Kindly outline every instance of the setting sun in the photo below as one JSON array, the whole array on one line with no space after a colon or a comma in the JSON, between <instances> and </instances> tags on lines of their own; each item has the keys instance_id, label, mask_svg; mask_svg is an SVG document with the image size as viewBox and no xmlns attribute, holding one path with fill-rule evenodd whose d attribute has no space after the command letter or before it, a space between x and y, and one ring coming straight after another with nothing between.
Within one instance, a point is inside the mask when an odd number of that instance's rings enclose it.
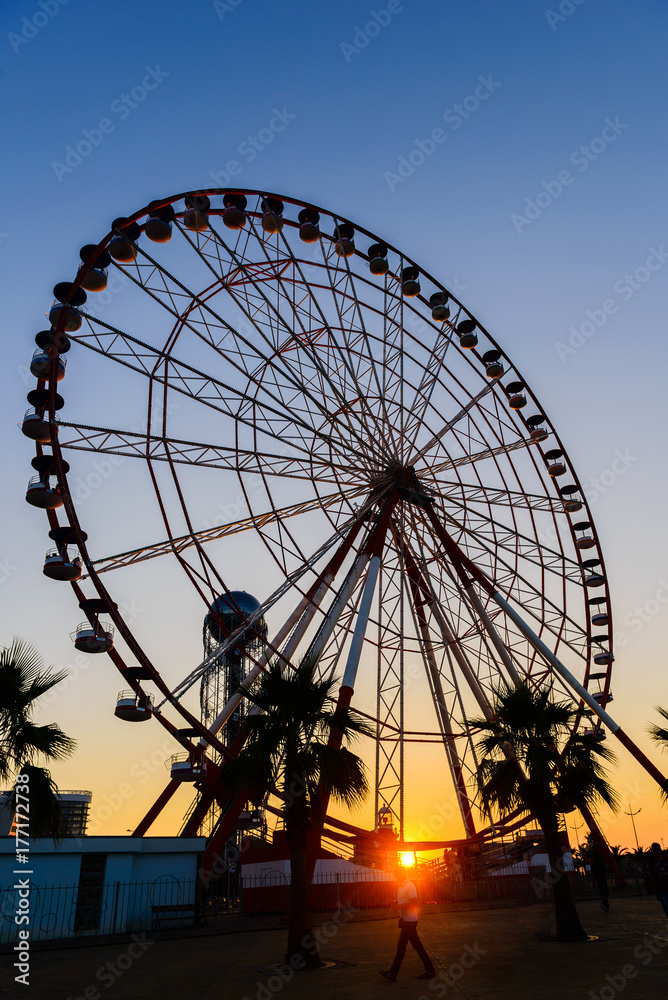
<instances>
[{"instance_id":1,"label":"setting sun","mask_svg":"<svg viewBox=\"0 0 668 1000\"><path fill-rule=\"evenodd\" d=\"M416 863L415 857L413 852L404 852L400 854L400 862L403 867L413 867Z\"/></svg>"}]
</instances>

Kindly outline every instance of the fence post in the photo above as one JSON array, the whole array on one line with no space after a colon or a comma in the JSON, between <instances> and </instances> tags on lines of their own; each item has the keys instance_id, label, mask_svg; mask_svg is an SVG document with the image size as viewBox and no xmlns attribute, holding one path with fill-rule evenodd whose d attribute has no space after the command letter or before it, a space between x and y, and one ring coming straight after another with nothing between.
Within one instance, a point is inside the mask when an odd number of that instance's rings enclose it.
<instances>
[{"instance_id":1,"label":"fence post","mask_svg":"<svg viewBox=\"0 0 668 1000\"><path fill-rule=\"evenodd\" d=\"M194 926L199 926L201 914L201 906L202 902L201 895L201 879L195 878L194 883L195 896L194 915Z\"/></svg>"},{"instance_id":2,"label":"fence post","mask_svg":"<svg viewBox=\"0 0 668 1000\"><path fill-rule=\"evenodd\" d=\"M117 915L120 890L120 882L116 882L115 893L113 916L112 929L112 936L116 936Z\"/></svg>"}]
</instances>

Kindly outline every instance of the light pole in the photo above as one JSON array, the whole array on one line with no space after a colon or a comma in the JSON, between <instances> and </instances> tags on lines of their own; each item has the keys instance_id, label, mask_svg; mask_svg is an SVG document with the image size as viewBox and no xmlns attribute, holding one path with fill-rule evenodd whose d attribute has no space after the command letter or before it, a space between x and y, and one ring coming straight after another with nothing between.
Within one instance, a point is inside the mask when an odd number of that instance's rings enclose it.
<instances>
[{"instance_id":1,"label":"light pole","mask_svg":"<svg viewBox=\"0 0 668 1000\"><path fill-rule=\"evenodd\" d=\"M631 804L629 804L629 811L624 811L624 814L631 816L633 830L635 838L637 850L640 852L640 848L638 840L637 833L634 820L634 816L638 814L643 810L640 808L634 812L631 809Z\"/></svg>"},{"instance_id":2,"label":"light pole","mask_svg":"<svg viewBox=\"0 0 668 1000\"><path fill-rule=\"evenodd\" d=\"M576 842L576 846L579 850L580 845L579 834L578 830L579 831L583 827L584 821L579 824L577 824L573 821L572 825L575 836Z\"/></svg>"}]
</instances>

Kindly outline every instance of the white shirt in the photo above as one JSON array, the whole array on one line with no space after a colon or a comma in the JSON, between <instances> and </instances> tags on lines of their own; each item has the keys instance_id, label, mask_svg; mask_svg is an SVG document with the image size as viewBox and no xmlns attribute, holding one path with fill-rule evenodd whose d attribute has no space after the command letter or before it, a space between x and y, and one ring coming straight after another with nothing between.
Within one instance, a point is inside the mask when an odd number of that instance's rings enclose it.
<instances>
[{"instance_id":1,"label":"white shirt","mask_svg":"<svg viewBox=\"0 0 668 1000\"><path fill-rule=\"evenodd\" d=\"M418 920L418 914L419 910L418 903L418 894L415 886L411 881L407 879L399 886L397 898L398 905L401 910L401 916L405 923L416 923Z\"/></svg>"}]
</instances>

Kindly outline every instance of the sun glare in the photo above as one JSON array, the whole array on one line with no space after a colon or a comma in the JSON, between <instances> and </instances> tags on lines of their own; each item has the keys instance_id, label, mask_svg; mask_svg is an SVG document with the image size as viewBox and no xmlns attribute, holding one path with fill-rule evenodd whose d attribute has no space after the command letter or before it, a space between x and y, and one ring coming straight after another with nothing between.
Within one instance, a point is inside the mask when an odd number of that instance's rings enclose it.
<instances>
[{"instance_id":1,"label":"sun glare","mask_svg":"<svg viewBox=\"0 0 668 1000\"><path fill-rule=\"evenodd\" d=\"M403 867L412 867L416 864L415 857L413 852L404 852L400 854L400 862Z\"/></svg>"}]
</instances>

